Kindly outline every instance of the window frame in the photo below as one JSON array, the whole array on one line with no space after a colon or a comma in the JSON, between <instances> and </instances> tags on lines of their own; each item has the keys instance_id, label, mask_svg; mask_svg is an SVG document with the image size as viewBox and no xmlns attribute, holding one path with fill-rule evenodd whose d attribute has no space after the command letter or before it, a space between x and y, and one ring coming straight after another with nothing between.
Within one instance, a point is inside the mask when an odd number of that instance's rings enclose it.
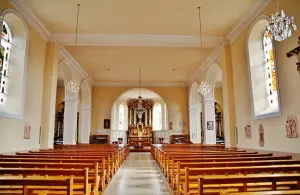
<instances>
[{"instance_id":1,"label":"window frame","mask_svg":"<svg viewBox=\"0 0 300 195\"><path fill-rule=\"evenodd\" d=\"M163 130L163 105L160 103L155 103L153 107L153 129L154 131L158 131ZM158 106L160 106L161 113L161 117L160 115L161 119L160 128L157 129L155 125L155 118L156 120L155 115L156 115L155 111L155 108Z\"/></svg>"},{"instance_id":2,"label":"window frame","mask_svg":"<svg viewBox=\"0 0 300 195\"><path fill-rule=\"evenodd\" d=\"M271 118L275 117L279 117L282 115L281 110L280 92L279 81L279 77L277 65L277 56L276 51L275 42L273 39L272 42L273 49L274 55L274 61L276 76L277 89L278 99L278 111L265 114L257 114L255 113L254 100L252 87L251 68L250 57L249 44L250 40L250 36L253 30L256 26L258 22L264 20L268 22L270 21L270 17L265 15L264 15L257 17L257 18L252 24L249 29L247 38L246 43L247 60L248 66L248 76L250 92L250 100L252 112L252 118L255 120ZM263 42L264 36L263 38L264 34L263 32L261 39L263 47L264 45L264 40ZM264 54L264 58L265 57L264 48L265 47L261 48L261 49ZM266 80L265 82L265 87L266 85Z\"/></svg>"}]
</instances>

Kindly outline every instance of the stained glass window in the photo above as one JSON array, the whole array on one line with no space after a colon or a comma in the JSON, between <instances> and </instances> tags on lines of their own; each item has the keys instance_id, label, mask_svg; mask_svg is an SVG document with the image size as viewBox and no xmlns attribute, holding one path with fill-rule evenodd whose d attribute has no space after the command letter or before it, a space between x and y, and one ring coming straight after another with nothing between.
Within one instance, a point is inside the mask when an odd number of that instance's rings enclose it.
<instances>
[{"instance_id":1,"label":"stained glass window","mask_svg":"<svg viewBox=\"0 0 300 195\"><path fill-rule=\"evenodd\" d=\"M7 78L8 72L8 68L10 59L11 47L12 39L12 35L9 27L5 21L3 21L2 28L1 38L0 53L0 102L2 105L5 101L6 100L7 88L8 76Z\"/></svg>"},{"instance_id":2,"label":"stained glass window","mask_svg":"<svg viewBox=\"0 0 300 195\"><path fill-rule=\"evenodd\" d=\"M268 97L268 101L271 105L278 101L277 84L276 71L274 58L274 54L273 43L271 37L271 33L268 31L266 35L265 35L263 39L265 62L264 61L265 67L265 72Z\"/></svg>"},{"instance_id":3,"label":"stained glass window","mask_svg":"<svg viewBox=\"0 0 300 195\"><path fill-rule=\"evenodd\" d=\"M119 130L125 130L125 109L123 105L120 105L119 108Z\"/></svg>"},{"instance_id":4,"label":"stained glass window","mask_svg":"<svg viewBox=\"0 0 300 195\"><path fill-rule=\"evenodd\" d=\"M162 105L160 104L155 104L153 110L153 129L156 130L162 130Z\"/></svg>"}]
</instances>

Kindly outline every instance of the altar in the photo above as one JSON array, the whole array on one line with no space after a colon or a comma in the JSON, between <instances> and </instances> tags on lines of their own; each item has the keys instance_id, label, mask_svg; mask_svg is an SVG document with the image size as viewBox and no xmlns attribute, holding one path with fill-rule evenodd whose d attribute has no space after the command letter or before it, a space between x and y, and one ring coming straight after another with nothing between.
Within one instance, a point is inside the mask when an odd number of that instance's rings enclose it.
<instances>
[{"instance_id":1,"label":"altar","mask_svg":"<svg viewBox=\"0 0 300 195\"><path fill-rule=\"evenodd\" d=\"M152 120L152 114L153 104L152 100L150 100L144 99L146 100L138 99L132 99L128 101L128 106L129 118L128 129L127 142L131 148L131 152L133 150L139 150L149 148L153 142Z\"/></svg>"}]
</instances>

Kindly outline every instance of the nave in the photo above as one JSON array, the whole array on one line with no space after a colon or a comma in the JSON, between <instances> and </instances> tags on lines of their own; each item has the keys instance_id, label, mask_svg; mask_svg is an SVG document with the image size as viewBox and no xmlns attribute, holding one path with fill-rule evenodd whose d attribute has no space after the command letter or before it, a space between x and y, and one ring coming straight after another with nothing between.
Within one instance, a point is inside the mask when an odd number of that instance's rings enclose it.
<instances>
[{"instance_id":1,"label":"nave","mask_svg":"<svg viewBox=\"0 0 300 195\"><path fill-rule=\"evenodd\" d=\"M135 152L130 154L124 162L121 168L103 194L104 195L116 195L120 194L129 195L169 195L173 194L169 190L168 185L167 187L164 180L155 162L150 153L143 153Z\"/></svg>"}]
</instances>

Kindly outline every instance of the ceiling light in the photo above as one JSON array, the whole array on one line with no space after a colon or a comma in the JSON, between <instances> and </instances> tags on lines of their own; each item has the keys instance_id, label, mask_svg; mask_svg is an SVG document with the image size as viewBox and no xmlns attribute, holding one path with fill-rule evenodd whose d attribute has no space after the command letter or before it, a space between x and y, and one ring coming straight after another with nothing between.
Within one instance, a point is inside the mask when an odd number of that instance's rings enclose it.
<instances>
[{"instance_id":1,"label":"ceiling light","mask_svg":"<svg viewBox=\"0 0 300 195\"><path fill-rule=\"evenodd\" d=\"M294 17L292 16L290 17L286 16L283 10L279 11L278 4L278 0L276 0L276 13L274 14L272 14L269 24L267 25L267 29L265 35L266 37L270 31L271 33L271 38L273 38L277 41L281 41L285 40L290 37L292 33L292 28L295 32L297 29L297 27L294 21Z\"/></svg>"}]
</instances>

